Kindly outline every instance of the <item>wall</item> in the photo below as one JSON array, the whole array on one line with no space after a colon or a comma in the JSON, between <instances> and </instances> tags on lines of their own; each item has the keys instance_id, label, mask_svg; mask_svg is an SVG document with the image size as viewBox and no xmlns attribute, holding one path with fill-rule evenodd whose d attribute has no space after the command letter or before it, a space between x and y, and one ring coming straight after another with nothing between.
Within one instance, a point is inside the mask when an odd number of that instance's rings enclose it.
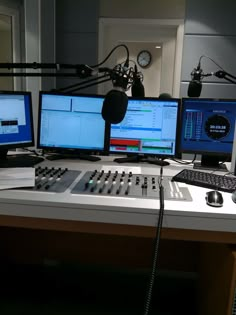
<instances>
[{"instance_id":1,"label":"wall","mask_svg":"<svg viewBox=\"0 0 236 315\"><path fill-rule=\"evenodd\" d=\"M12 8L16 9L23 4L23 0L0 0L0 5L5 7Z\"/></svg>"},{"instance_id":2,"label":"wall","mask_svg":"<svg viewBox=\"0 0 236 315\"><path fill-rule=\"evenodd\" d=\"M236 76L236 64L235 60L236 42L236 21L235 17L236 7L236 0L230 0L225 1L219 0L197 0L187 0L186 7L185 35L184 42L182 66L181 87L181 96L187 96L187 90L191 72L197 65L201 55L206 55L210 57L228 72ZM236 98L236 86L224 80L213 77L204 78L201 97L232 98ZM219 71L219 67L210 60L206 58L202 58L202 68L205 73Z\"/></svg>"},{"instance_id":3,"label":"wall","mask_svg":"<svg viewBox=\"0 0 236 315\"><path fill-rule=\"evenodd\" d=\"M151 52L152 56L151 66L145 69L146 70L143 69L139 67L138 68L143 74L144 75L143 84L145 88L145 96L156 96L159 91L160 84L161 70L162 53L162 49L155 49L155 47L153 43L145 43L145 47L143 43L137 42L130 42L128 43L123 43L128 46L129 52L130 60L134 60L137 64L137 56L139 52L145 48ZM119 51L120 53L118 54L117 63L118 64L124 61L124 56L121 56L121 51ZM127 90L127 95L131 96L131 89ZM133 66L132 62L129 66ZM148 85L147 83L147 78L149 83Z\"/></svg>"},{"instance_id":4,"label":"wall","mask_svg":"<svg viewBox=\"0 0 236 315\"><path fill-rule=\"evenodd\" d=\"M185 0L124 0L99 0L100 6L99 15L100 17L127 18L137 18L150 19L154 18L159 19L183 19L185 14Z\"/></svg>"},{"instance_id":5,"label":"wall","mask_svg":"<svg viewBox=\"0 0 236 315\"><path fill-rule=\"evenodd\" d=\"M40 44L41 63L56 63L56 57L55 44L56 46L55 38L56 18L55 16L56 0L40 0L41 7L40 8L41 12L40 29L40 39L41 45ZM56 77L43 77L41 85L42 90L50 90L56 87ZM42 70L42 72L51 73L55 70L45 69L47 70Z\"/></svg>"},{"instance_id":6,"label":"wall","mask_svg":"<svg viewBox=\"0 0 236 315\"><path fill-rule=\"evenodd\" d=\"M178 77L178 83L174 82L175 68L175 54L178 54L177 50L176 39L177 27L182 20L144 19L105 18L99 18L99 60L103 60L112 50L117 45L122 42L126 44L129 50L130 55L130 59L136 61L138 52L144 49L150 50L153 56L151 66L144 69L138 67L144 77L145 96L159 96L159 94L165 92L173 95L173 83L179 86L180 84L180 71ZM117 56L125 58L126 57L126 53L124 49L117 49L109 58L104 65L111 68L118 63ZM109 81L109 84L104 84L99 86L99 93L105 94L112 88L112 84ZM157 45L162 45L162 53L160 54L155 47ZM126 93L129 94L130 90Z\"/></svg>"},{"instance_id":7,"label":"wall","mask_svg":"<svg viewBox=\"0 0 236 315\"><path fill-rule=\"evenodd\" d=\"M69 6L67 0L56 1L56 60L58 63L83 64L95 65L97 63L98 47L98 21L99 1L95 0L69 0ZM57 88L69 86L78 82L78 78L57 78ZM93 88L88 90L91 92L97 90ZM83 90L83 92L87 92L87 90Z\"/></svg>"},{"instance_id":8,"label":"wall","mask_svg":"<svg viewBox=\"0 0 236 315\"><path fill-rule=\"evenodd\" d=\"M98 23L99 17L144 18L184 19L185 0L164 0L160 1L150 0L148 2L144 0L130 0L127 5L127 1L112 1L112 6L110 1L98 0L91 0L87 1L83 0L76 1L70 0L70 5L68 5L68 1L62 0L56 2L56 15L57 19L56 24L56 58L57 62L72 63L84 63L92 65L96 64L98 60ZM75 79L69 79L61 78L57 80L57 87L60 88L76 82ZM92 91L96 91L95 86Z\"/></svg>"},{"instance_id":9,"label":"wall","mask_svg":"<svg viewBox=\"0 0 236 315\"><path fill-rule=\"evenodd\" d=\"M0 62L6 63L11 62L12 62L12 54L11 35L11 29L3 31L0 31L1 46L0 53ZM3 90L12 90L13 86L13 78L11 77L1 77L0 75L0 89ZM6 69L1 69L0 72L11 72Z\"/></svg>"}]
</instances>

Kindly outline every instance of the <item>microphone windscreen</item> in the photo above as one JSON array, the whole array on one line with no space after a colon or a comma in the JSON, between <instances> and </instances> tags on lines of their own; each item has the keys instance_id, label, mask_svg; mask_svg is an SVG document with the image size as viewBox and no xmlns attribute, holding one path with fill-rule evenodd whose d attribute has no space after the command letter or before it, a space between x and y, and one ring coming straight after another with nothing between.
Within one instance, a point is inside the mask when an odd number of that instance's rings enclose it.
<instances>
[{"instance_id":1,"label":"microphone windscreen","mask_svg":"<svg viewBox=\"0 0 236 315\"><path fill-rule=\"evenodd\" d=\"M131 88L131 92L133 97L143 97L145 96L145 92L144 87L140 79L136 79L134 82L134 83Z\"/></svg>"},{"instance_id":2,"label":"microphone windscreen","mask_svg":"<svg viewBox=\"0 0 236 315\"><path fill-rule=\"evenodd\" d=\"M193 81L190 81L188 88L188 96L191 97L199 97L201 93L202 88L202 84L201 82L196 80L191 80Z\"/></svg>"},{"instance_id":3,"label":"microphone windscreen","mask_svg":"<svg viewBox=\"0 0 236 315\"><path fill-rule=\"evenodd\" d=\"M102 116L105 121L109 123L116 124L120 123L124 118L125 116L128 104L128 97L124 92L113 89L106 94L103 104L102 111Z\"/></svg>"}]
</instances>

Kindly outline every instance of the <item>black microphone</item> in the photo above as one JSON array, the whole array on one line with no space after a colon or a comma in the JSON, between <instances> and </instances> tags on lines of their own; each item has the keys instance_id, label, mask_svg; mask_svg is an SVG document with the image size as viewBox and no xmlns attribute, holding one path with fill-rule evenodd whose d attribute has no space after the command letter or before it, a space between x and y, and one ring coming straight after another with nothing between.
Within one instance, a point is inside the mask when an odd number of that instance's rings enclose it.
<instances>
[{"instance_id":1,"label":"black microphone","mask_svg":"<svg viewBox=\"0 0 236 315\"><path fill-rule=\"evenodd\" d=\"M112 124L117 124L121 122L124 119L126 112L128 104L128 97L124 91L124 90L120 89L116 89L114 88L106 94L103 104L102 111L102 116L105 121Z\"/></svg>"},{"instance_id":2,"label":"black microphone","mask_svg":"<svg viewBox=\"0 0 236 315\"><path fill-rule=\"evenodd\" d=\"M202 87L202 79L204 75L203 76L201 66L200 64L200 60L196 69L195 67L191 73L192 79L189 84L188 89L188 96L191 97L199 97L201 93Z\"/></svg>"},{"instance_id":3,"label":"black microphone","mask_svg":"<svg viewBox=\"0 0 236 315\"><path fill-rule=\"evenodd\" d=\"M188 88L188 97L199 97L201 93L202 88L202 84L200 80L193 80L191 81L190 82Z\"/></svg>"},{"instance_id":4,"label":"black microphone","mask_svg":"<svg viewBox=\"0 0 236 315\"><path fill-rule=\"evenodd\" d=\"M142 83L142 79L143 79L141 72L138 72L137 67L135 64L133 76L133 81L134 81L131 88L131 92L133 97L145 97L145 91L144 87Z\"/></svg>"},{"instance_id":5,"label":"black microphone","mask_svg":"<svg viewBox=\"0 0 236 315\"><path fill-rule=\"evenodd\" d=\"M114 88L106 94L103 104L102 111L102 116L105 121L109 123L116 124L120 123L124 119L126 112L128 104L128 97L125 92L129 83L131 79L131 73L132 73L131 69L127 68L127 63L124 67L120 64L113 69L110 73Z\"/></svg>"}]
</instances>

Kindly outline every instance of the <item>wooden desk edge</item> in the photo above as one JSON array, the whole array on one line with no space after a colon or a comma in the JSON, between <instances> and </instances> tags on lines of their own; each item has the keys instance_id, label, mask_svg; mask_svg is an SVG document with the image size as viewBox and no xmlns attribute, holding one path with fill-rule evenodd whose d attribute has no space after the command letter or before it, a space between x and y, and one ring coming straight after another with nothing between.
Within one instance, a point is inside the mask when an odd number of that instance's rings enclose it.
<instances>
[{"instance_id":1,"label":"wooden desk edge","mask_svg":"<svg viewBox=\"0 0 236 315\"><path fill-rule=\"evenodd\" d=\"M96 234L110 235L127 236L133 237L154 238L156 231L156 227L119 224L103 223L94 222L76 221L52 219L11 216L0 215L0 227L4 227L21 228L42 230L57 231L72 232ZM236 233L228 232L182 229L172 228L162 228L162 238L167 239L193 241L212 242L230 244L236 244Z\"/></svg>"}]
</instances>

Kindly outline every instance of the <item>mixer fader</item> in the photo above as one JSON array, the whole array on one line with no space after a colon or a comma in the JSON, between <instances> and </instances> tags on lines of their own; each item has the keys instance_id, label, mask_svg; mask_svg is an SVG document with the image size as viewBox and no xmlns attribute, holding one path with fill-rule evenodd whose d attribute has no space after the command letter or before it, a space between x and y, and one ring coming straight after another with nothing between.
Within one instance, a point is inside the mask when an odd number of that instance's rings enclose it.
<instances>
[{"instance_id":1,"label":"mixer fader","mask_svg":"<svg viewBox=\"0 0 236 315\"><path fill-rule=\"evenodd\" d=\"M72 194L78 194L116 196L128 197L143 198L159 198L159 176L153 175L134 174L131 172L125 173L124 171L120 173L117 171L113 172L109 171L108 172L100 171L94 170L96 171L87 171L71 191ZM171 177L165 176L163 178L163 183L165 194L165 199L182 200L191 201L191 196L187 188L183 187L179 187L176 183L171 182Z\"/></svg>"},{"instance_id":2,"label":"mixer fader","mask_svg":"<svg viewBox=\"0 0 236 315\"><path fill-rule=\"evenodd\" d=\"M43 167L39 166L35 168L35 186L32 188L28 188L31 190L54 192L64 192L74 181L81 172L79 171L72 170L68 170L68 168L64 168L58 167L60 168L50 167Z\"/></svg>"}]
</instances>

